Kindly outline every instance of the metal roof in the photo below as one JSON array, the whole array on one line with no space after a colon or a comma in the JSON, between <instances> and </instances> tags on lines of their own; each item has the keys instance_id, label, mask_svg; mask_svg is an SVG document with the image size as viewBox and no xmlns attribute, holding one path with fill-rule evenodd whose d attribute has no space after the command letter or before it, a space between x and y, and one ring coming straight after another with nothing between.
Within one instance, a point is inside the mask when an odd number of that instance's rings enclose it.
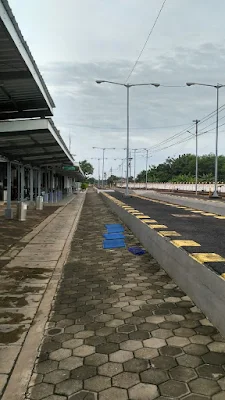
<instances>
[{"instance_id":1,"label":"metal roof","mask_svg":"<svg viewBox=\"0 0 225 400\"><path fill-rule=\"evenodd\" d=\"M6 157L12 161L18 161L24 164L30 164L36 166L49 165L75 165L74 160L67 147L51 119L32 119L30 120L10 121L0 122L0 155Z\"/></svg>"},{"instance_id":2,"label":"metal roof","mask_svg":"<svg viewBox=\"0 0 225 400\"><path fill-rule=\"evenodd\" d=\"M55 106L42 77L21 32L13 14L10 8L7 0L0 0L0 105L0 120L52 116L53 114L52 110Z\"/></svg>"}]
</instances>

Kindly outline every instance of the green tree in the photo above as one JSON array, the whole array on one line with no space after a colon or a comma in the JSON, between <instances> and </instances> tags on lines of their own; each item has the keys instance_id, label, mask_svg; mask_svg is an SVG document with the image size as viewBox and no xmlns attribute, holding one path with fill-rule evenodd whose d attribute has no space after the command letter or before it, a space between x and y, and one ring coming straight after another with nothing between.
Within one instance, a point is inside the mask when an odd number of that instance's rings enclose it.
<instances>
[{"instance_id":1,"label":"green tree","mask_svg":"<svg viewBox=\"0 0 225 400\"><path fill-rule=\"evenodd\" d=\"M84 160L79 163L81 168L84 173L86 177L93 174L94 170L94 169L91 163L90 163L86 160Z\"/></svg>"}]
</instances>

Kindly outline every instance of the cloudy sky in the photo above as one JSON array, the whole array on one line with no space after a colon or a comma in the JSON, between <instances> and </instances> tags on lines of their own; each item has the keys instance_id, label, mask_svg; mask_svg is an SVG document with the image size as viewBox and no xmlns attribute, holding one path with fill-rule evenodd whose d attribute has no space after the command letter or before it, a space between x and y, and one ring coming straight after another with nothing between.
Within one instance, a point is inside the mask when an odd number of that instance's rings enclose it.
<instances>
[{"instance_id":1,"label":"cloudy sky","mask_svg":"<svg viewBox=\"0 0 225 400\"><path fill-rule=\"evenodd\" d=\"M164 0L63 0L9 0L10 4L24 36L38 65L56 104L54 120L67 144L70 133L72 140L72 152L76 154L76 160L88 159L101 157L101 150L92 150L92 146L117 148L106 152L106 173L112 166L114 174L119 174L118 168L120 161L113 158L124 159L126 142L126 91L124 87L95 84L96 79L115 80L124 83L144 43ZM129 81L131 83L157 82L164 86L158 88L152 87L131 88L130 103L131 148L151 148L150 165L164 161L167 157L195 151L195 139L183 141L191 135L185 131L195 132L191 121L197 118L201 120L216 109L216 92L215 88L193 87L181 87L188 81L214 84L225 83L225 4L224 0L167 0L164 8L140 60ZM199 125L199 132L209 132L199 137L199 150L200 154L214 151L215 135L215 117ZM220 128L219 152L224 154L225 140L225 125ZM137 172L145 168L144 152L137 151ZM225 88L220 90L220 105L225 104ZM220 126L225 122L225 107L220 113ZM96 168L95 175L97 175L98 160L90 160ZM165 141L175 135L174 139Z\"/></svg>"}]
</instances>

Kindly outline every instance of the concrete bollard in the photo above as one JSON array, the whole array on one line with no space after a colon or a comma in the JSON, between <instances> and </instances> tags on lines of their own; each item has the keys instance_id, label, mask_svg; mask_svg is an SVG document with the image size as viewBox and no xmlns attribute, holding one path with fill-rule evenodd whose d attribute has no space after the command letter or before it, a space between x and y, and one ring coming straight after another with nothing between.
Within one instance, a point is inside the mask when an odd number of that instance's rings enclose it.
<instances>
[{"instance_id":1,"label":"concrete bollard","mask_svg":"<svg viewBox=\"0 0 225 400\"><path fill-rule=\"evenodd\" d=\"M36 201L36 210L43 210L43 196L37 196Z\"/></svg>"}]
</instances>

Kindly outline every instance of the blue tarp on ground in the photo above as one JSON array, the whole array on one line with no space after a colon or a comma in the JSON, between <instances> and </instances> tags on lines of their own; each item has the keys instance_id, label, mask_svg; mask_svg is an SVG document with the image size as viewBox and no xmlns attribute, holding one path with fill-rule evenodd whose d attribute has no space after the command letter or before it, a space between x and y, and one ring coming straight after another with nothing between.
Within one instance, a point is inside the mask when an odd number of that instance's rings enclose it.
<instances>
[{"instance_id":1,"label":"blue tarp on ground","mask_svg":"<svg viewBox=\"0 0 225 400\"><path fill-rule=\"evenodd\" d=\"M105 226L109 234L110 233L116 233L123 232L124 230L123 226L120 224L106 224Z\"/></svg>"},{"instance_id":2,"label":"blue tarp on ground","mask_svg":"<svg viewBox=\"0 0 225 400\"><path fill-rule=\"evenodd\" d=\"M107 233L103 234L103 237L108 240L117 239L124 239L124 237L123 233Z\"/></svg>"},{"instance_id":3,"label":"blue tarp on ground","mask_svg":"<svg viewBox=\"0 0 225 400\"><path fill-rule=\"evenodd\" d=\"M103 248L106 249L122 248L126 247L125 242L123 239L115 239L113 240L104 240L103 243Z\"/></svg>"}]
</instances>

